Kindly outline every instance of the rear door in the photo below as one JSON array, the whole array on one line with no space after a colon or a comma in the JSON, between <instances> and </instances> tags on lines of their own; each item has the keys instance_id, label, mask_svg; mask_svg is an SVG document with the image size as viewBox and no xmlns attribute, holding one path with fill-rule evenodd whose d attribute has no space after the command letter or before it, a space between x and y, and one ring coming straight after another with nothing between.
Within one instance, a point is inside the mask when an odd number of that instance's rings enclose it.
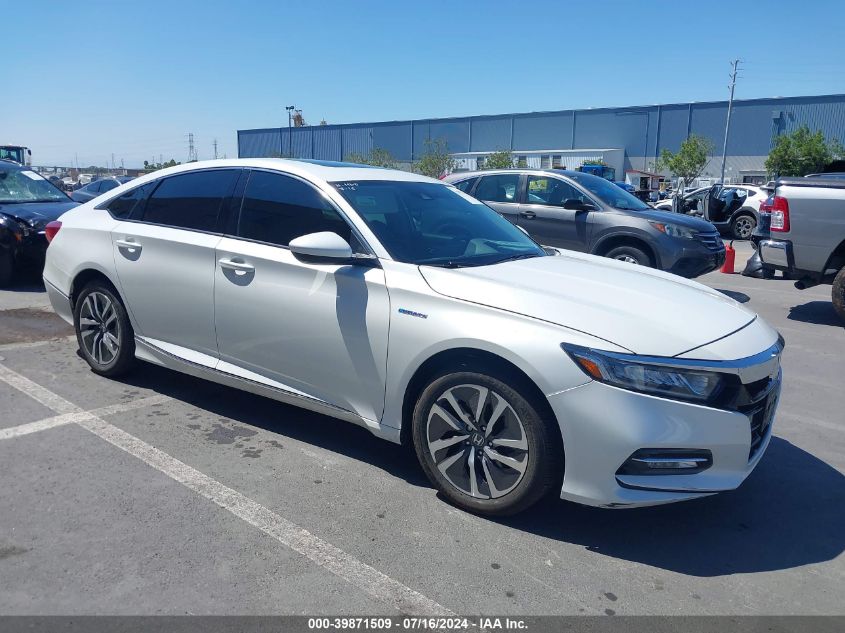
<instances>
[{"instance_id":1,"label":"rear door","mask_svg":"<svg viewBox=\"0 0 845 633\"><path fill-rule=\"evenodd\" d=\"M473 193L474 197L484 202L514 224L518 224L520 182L521 176L517 173L504 173L502 174L491 174L480 177Z\"/></svg>"},{"instance_id":2,"label":"rear door","mask_svg":"<svg viewBox=\"0 0 845 633\"><path fill-rule=\"evenodd\" d=\"M578 251L587 251L589 243L589 219L592 212L563 208L567 202L590 202L582 192L564 180L549 175L528 175L527 180L525 202L519 206L519 226L525 229L533 239L543 245Z\"/></svg>"},{"instance_id":3,"label":"rear door","mask_svg":"<svg viewBox=\"0 0 845 633\"><path fill-rule=\"evenodd\" d=\"M143 205L137 205L129 219L120 222L112 232L115 266L123 294L136 324L137 334L162 349L202 364L209 364L218 357L214 321L213 289L215 265L215 249L221 238L218 221L223 204L229 199L240 171L236 168L196 171L167 177L159 181Z\"/></svg>"}]
</instances>

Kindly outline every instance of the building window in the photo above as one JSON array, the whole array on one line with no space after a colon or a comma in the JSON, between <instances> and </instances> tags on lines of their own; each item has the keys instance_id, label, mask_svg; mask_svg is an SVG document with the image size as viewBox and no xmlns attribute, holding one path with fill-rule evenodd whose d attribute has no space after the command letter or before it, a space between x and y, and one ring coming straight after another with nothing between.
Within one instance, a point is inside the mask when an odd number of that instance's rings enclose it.
<instances>
[{"instance_id":1,"label":"building window","mask_svg":"<svg viewBox=\"0 0 845 633\"><path fill-rule=\"evenodd\" d=\"M520 168L527 168L528 164L527 161L527 157L523 155L524 156L518 156L517 159L517 167Z\"/></svg>"},{"instance_id":2,"label":"building window","mask_svg":"<svg viewBox=\"0 0 845 633\"><path fill-rule=\"evenodd\" d=\"M477 167L475 167L479 170L485 169L484 168L486 157L484 156L478 156L476 160Z\"/></svg>"},{"instance_id":3,"label":"building window","mask_svg":"<svg viewBox=\"0 0 845 633\"><path fill-rule=\"evenodd\" d=\"M561 168L562 164L562 156L560 155L554 155L552 158L552 167L556 169Z\"/></svg>"},{"instance_id":4,"label":"building window","mask_svg":"<svg viewBox=\"0 0 845 633\"><path fill-rule=\"evenodd\" d=\"M551 168L551 156L547 155L543 155L542 157L541 155L541 163L540 165L541 169L547 169Z\"/></svg>"}]
</instances>

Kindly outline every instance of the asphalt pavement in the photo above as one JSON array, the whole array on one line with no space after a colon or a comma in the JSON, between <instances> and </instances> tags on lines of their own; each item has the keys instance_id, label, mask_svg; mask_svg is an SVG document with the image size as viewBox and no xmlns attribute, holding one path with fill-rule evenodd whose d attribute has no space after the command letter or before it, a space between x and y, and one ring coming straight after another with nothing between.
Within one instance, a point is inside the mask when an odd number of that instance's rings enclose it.
<instances>
[{"instance_id":1,"label":"asphalt pavement","mask_svg":"<svg viewBox=\"0 0 845 633\"><path fill-rule=\"evenodd\" d=\"M70 328L45 309L46 298L35 280L0 295L0 614L379 614L420 613L505 614L845 614L845 388L845 330L831 308L828 285L799 292L784 279L760 280L714 272L699 280L754 308L785 336L783 396L770 448L757 469L737 491L680 504L635 510L600 510L551 499L517 517L492 521L462 512L438 497L409 453L348 424L147 364L123 380L97 378L77 354ZM751 248L741 243L737 259L743 263Z\"/></svg>"}]
</instances>

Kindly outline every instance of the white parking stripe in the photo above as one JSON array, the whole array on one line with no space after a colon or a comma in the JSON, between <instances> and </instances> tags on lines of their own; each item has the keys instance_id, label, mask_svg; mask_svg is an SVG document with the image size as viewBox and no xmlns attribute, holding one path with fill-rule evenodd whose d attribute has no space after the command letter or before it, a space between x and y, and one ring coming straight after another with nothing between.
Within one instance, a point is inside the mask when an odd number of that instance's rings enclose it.
<instances>
[{"instance_id":1,"label":"white parking stripe","mask_svg":"<svg viewBox=\"0 0 845 633\"><path fill-rule=\"evenodd\" d=\"M86 412L82 411L63 414L41 420L4 429L0 429L0 440L13 438L73 423L78 423L84 420L94 417L111 415L163 403L172 399L167 396L157 395L149 397L138 399L106 406Z\"/></svg>"},{"instance_id":2,"label":"white parking stripe","mask_svg":"<svg viewBox=\"0 0 845 633\"><path fill-rule=\"evenodd\" d=\"M47 407L60 414L84 412L84 410L45 388L16 372L0 364L0 379Z\"/></svg>"},{"instance_id":3,"label":"white parking stripe","mask_svg":"<svg viewBox=\"0 0 845 633\"><path fill-rule=\"evenodd\" d=\"M81 409L67 400L0 364L0 379L59 413L83 413L76 423L115 446L140 459L157 470L215 503L295 551L373 597L405 614L418 615L455 615L452 611L341 550L235 490L230 488L132 435Z\"/></svg>"}]
</instances>

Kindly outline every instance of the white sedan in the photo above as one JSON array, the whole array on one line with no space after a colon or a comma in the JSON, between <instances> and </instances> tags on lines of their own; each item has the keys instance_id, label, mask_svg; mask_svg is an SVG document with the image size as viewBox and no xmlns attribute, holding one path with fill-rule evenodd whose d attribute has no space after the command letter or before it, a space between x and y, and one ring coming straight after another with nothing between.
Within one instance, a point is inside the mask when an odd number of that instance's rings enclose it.
<instances>
[{"instance_id":1,"label":"white sedan","mask_svg":"<svg viewBox=\"0 0 845 633\"><path fill-rule=\"evenodd\" d=\"M472 512L494 515L518 512L549 493L590 505L620 508L691 499L738 487L760 460L769 442L780 388L781 337L759 317L721 293L674 275L570 251L554 257L488 207L447 184L410 173L338 163L245 158L189 164L145 175L69 212L50 225L44 281L54 310L75 327L80 350L94 373L115 377L146 361L357 423L387 441L412 443L424 472L449 501Z\"/></svg>"}]
</instances>

